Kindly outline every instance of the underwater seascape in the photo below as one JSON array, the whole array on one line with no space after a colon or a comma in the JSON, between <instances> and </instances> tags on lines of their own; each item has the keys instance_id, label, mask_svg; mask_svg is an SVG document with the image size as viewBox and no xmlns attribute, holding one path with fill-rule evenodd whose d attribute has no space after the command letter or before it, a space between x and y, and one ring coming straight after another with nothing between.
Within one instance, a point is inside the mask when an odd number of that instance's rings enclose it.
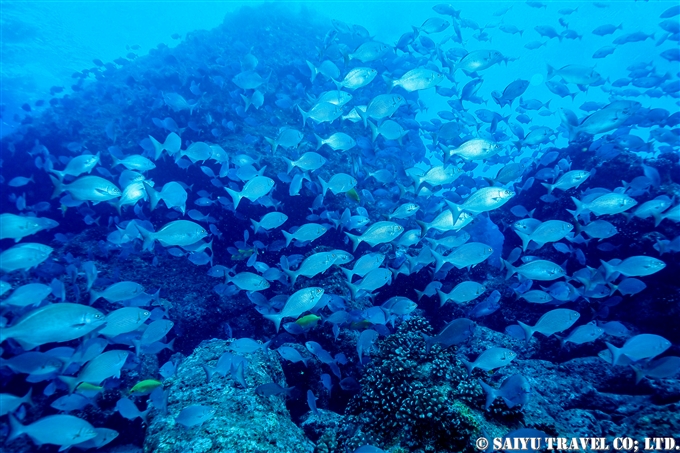
<instances>
[{"instance_id":1,"label":"underwater seascape","mask_svg":"<svg viewBox=\"0 0 680 453\"><path fill-rule=\"evenodd\" d=\"M560 2L34 2L4 1L0 4L2 145L0 171L0 438L2 453L74 451L189 453L444 453L486 451L668 451L680 449L680 9L678 1Z\"/></svg>"}]
</instances>

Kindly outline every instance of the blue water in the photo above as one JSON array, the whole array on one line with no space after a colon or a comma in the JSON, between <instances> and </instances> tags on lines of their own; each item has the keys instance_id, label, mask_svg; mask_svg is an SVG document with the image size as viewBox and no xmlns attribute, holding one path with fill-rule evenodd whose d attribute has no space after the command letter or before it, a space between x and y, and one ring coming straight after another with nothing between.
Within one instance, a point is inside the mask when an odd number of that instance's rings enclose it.
<instances>
[{"instance_id":1,"label":"blue water","mask_svg":"<svg viewBox=\"0 0 680 453\"><path fill-rule=\"evenodd\" d=\"M291 393L284 400L295 425L317 416L306 395L311 391L324 418L338 418L336 451L473 451L476 437L537 436L536 432L514 432L524 426L554 436L678 436L675 404L680 400L678 345L680 228L678 224L680 50L677 2L470 2L447 5L430 2L145 2L7 2L2 4L2 168L2 282L2 359L21 363L25 351L49 353L61 362L47 375L0 366L7 451L36 451L41 432L67 432L77 426L71 418L44 419L63 412L50 405L69 390L60 376L76 376L105 351L130 351L121 371L87 382L103 388L86 396L90 408L70 413L94 426L118 431L100 451L142 448L147 427L116 406L142 378L165 381L165 392L176 391L174 377L160 368L168 362L180 363L208 339L250 339L268 344L267 354L280 362ZM22 331L29 314L59 313L67 302L104 316L124 307L138 307L149 318L119 335L105 336L107 323L75 334L83 319L46 316L58 331L40 341L42 322ZM401 353L411 356L412 375L394 371L390 379L443 394L449 406L436 409L432 421L396 417L411 404L427 406L430 396L374 383ZM189 405L176 393L169 408L157 408L158 393L133 397L138 407L151 407L150 426L161 426ZM496 389L518 375L531 389L507 389L520 403L497 400L489 413L478 378ZM369 253L382 255L381 265L364 280L367 290L349 291L359 280L341 272ZM621 410L611 418L613 404L651 410L670 424L653 429ZM483 362L469 375L462 364L493 348L508 348L513 360ZM257 386L243 389L235 366L221 379L250 398L280 398ZM286 302L305 288L322 288L323 299L297 308ZM286 243L283 233L311 223L322 236ZM292 285L283 270L295 270L310 255L318 259L312 272ZM252 223L275 211L288 217L267 232L255 232ZM285 361L275 350L295 346L313 368ZM92 167L60 175L73 158L99 155ZM229 418L215 406L216 413L193 431L203 435ZM377 75L358 87L344 77L356 67ZM47 435L42 452L78 444ZM18 251L26 242L51 248L44 257ZM246 381L261 354L243 350ZM169 321L172 327L145 343L144 330ZM43 296L13 291L28 284L42 284ZM404 203L415 203L418 212L388 217ZM81 362L76 354L92 343L101 348ZM422 339L443 331L431 354ZM376 390L394 395L387 405L372 400ZM18 402L7 394L22 397L30 388L35 405ZM523 85L500 102L496 101L512 82ZM464 281L478 284L473 293L456 293ZM560 382L571 388L576 404L563 397ZM528 341L518 322L537 327ZM308 159L287 173L285 160ZM299 135L289 144L280 135L285 129ZM425 173L434 168L445 178L428 180ZM366 238L355 250L348 234ZM349 183L335 186L331 177L342 174ZM284 314L279 331L268 317ZM521 232L535 239L523 251ZM322 432L301 433L317 444ZM426 225L449 213L448 224ZM565 181L577 169L585 181ZM352 98L341 104L336 85ZM322 373L331 377L332 391L324 387ZM172 236L162 233L167 225L181 230ZM478 246L461 258L464 243ZM377 222L391 222L373 237ZM492 193L481 202L471 203L479 193ZM89 306L92 291L105 295ZM34 217L53 220L36 228ZM455 436L447 426L460 418ZM331 354L328 361L309 341ZM311 82L310 64L321 71ZM513 177L500 176L520 163ZM594 231L606 221L609 234ZM274 152L267 138L281 142ZM324 196L321 180L332 184ZM114 295L117 282L129 282Z\"/></svg>"}]
</instances>

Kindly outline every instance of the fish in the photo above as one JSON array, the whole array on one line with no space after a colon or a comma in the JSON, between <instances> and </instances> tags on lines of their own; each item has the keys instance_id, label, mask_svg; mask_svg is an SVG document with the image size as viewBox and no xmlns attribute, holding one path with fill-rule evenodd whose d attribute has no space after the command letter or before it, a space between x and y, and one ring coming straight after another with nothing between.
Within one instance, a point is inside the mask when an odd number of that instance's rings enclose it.
<instances>
[{"instance_id":1,"label":"fish","mask_svg":"<svg viewBox=\"0 0 680 453\"><path fill-rule=\"evenodd\" d=\"M517 356L515 352L506 348L498 347L494 347L486 350L482 353L472 362L466 360L461 358L461 361L468 371L468 376L470 376L473 370L476 368L486 371L490 371L507 365L513 361Z\"/></svg>"},{"instance_id":2,"label":"fish","mask_svg":"<svg viewBox=\"0 0 680 453\"><path fill-rule=\"evenodd\" d=\"M16 307L21 307L36 306L48 297L52 292L52 288L47 285L39 283L28 283L30 284L23 285L15 289L9 297L1 301L0 300L0 305L8 305Z\"/></svg>"},{"instance_id":3,"label":"fish","mask_svg":"<svg viewBox=\"0 0 680 453\"><path fill-rule=\"evenodd\" d=\"M0 215L0 239L14 239L14 243L19 242L24 238L35 234L41 231L56 228L60 224L55 220L49 219L45 217L30 217L7 213L4 213Z\"/></svg>"},{"instance_id":4,"label":"fish","mask_svg":"<svg viewBox=\"0 0 680 453\"><path fill-rule=\"evenodd\" d=\"M671 344L668 340L661 336L653 334L639 334L628 339L623 346L619 348L608 342L605 343L611 355L611 362L614 366L618 365L622 362L624 357L634 362L644 359L651 359L661 354L670 348Z\"/></svg>"},{"instance_id":5,"label":"fish","mask_svg":"<svg viewBox=\"0 0 680 453\"><path fill-rule=\"evenodd\" d=\"M473 267L490 257L493 252L493 248L481 242L469 242L457 248L446 256L443 256L435 252L431 252L435 259L435 272L439 271L443 265L449 263L458 269L469 267Z\"/></svg>"},{"instance_id":6,"label":"fish","mask_svg":"<svg viewBox=\"0 0 680 453\"><path fill-rule=\"evenodd\" d=\"M616 263L613 261L607 262L600 260L606 274L605 278L609 279L612 274L619 273L627 277L633 277L648 276L660 271L666 267L666 263L656 258L647 256L634 256L624 259L623 261Z\"/></svg>"},{"instance_id":7,"label":"fish","mask_svg":"<svg viewBox=\"0 0 680 453\"><path fill-rule=\"evenodd\" d=\"M270 145L272 149L272 154L276 153L277 148L280 146L286 149L297 148L300 144L304 137L303 133L293 128L286 127L281 129L276 139L273 139L268 137L264 137L265 139Z\"/></svg>"},{"instance_id":8,"label":"fish","mask_svg":"<svg viewBox=\"0 0 680 453\"><path fill-rule=\"evenodd\" d=\"M119 335L137 330L140 326L144 324L151 315L150 311L137 307L122 307L107 314L105 319L106 325L97 332L107 337L115 337Z\"/></svg>"},{"instance_id":9,"label":"fish","mask_svg":"<svg viewBox=\"0 0 680 453\"><path fill-rule=\"evenodd\" d=\"M485 292L486 288L484 285L473 281L466 281L456 285L450 293L446 294L441 291L437 290L440 300L440 307L444 306L449 300L451 300L459 304L463 304L474 300Z\"/></svg>"},{"instance_id":10,"label":"fish","mask_svg":"<svg viewBox=\"0 0 680 453\"><path fill-rule=\"evenodd\" d=\"M460 205L450 202L447 203L454 214L454 218L458 218L463 211L475 215L497 209L507 203L516 193L507 189L492 187L485 187L478 190L467 198L464 203Z\"/></svg>"},{"instance_id":11,"label":"fish","mask_svg":"<svg viewBox=\"0 0 680 453\"><path fill-rule=\"evenodd\" d=\"M333 122L342 115L342 110L340 106L329 102L321 102L314 105L309 111L305 111L298 105L297 107L303 119L303 128L306 124L308 118L318 123L322 123L326 122L331 123Z\"/></svg>"},{"instance_id":12,"label":"fish","mask_svg":"<svg viewBox=\"0 0 680 453\"><path fill-rule=\"evenodd\" d=\"M60 171L55 169L52 167L48 168L48 171L58 176L59 180L63 180L67 176L77 177L85 173L90 173L100 162L100 152L94 155L90 154L83 154L75 157L69 160L64 169Z\"/></svg>"},{"instance_id":13,"label":"fish","mask_svg":"<svg viewBox=\"0 0 680 453\"><path fill-rule=\"evenodd\" d=\"M347 59L356 59L364 63L377 60L383 57L389 50L390 46L377 41L367 41L359 46L355 51L347 55Z\"/></svg>"},{"instance_id":14,"label":"fish","mask_svg":"<svg viewBox=\"0 0 680 453\"><path fill-rule=\"evenodd\" d=\"M312 309L319 302L325 291L319 287L310 287L299 290L289 297L281 312L274 314L264 314L263 317L273 322L277 333L279 331L281 322L285 318L297 318L303 313Z\"/></svg>"},{"instance_id":15,"label":"fish","mask_svg":"<svg viewBox=\"0 0 680 453\"><path fill-rule=\"evenodd\" d=\"M550 220L542 223L534 230L530 234L526 234L520 231L516 231L516 232L522 241L522 251L525 251L531 242L535 242L537 244L537 248L540 248L548 242L556 242L566 237L573 229L573 225L570 223L558 220Z\"/></svg>"},{"instance_id":16,"label":"fish","mask_svg":"<svg viewBox=\"0 0 680 453\"><path fill-rule=\"evenodd\" d=\"M331 252L322 252L316 253L306 258L299 267L297 271L293 271L289 269L283 268L283 272L290 278L291 285L294 286L299 276L304 276L308 278L312 278L319 274L326 272L336 261L339 257L338 253L333 251Z\"/></svg>"},{"instance_id":17,"label":"fish","mask_svg":"<svg viewBox=\"0 0 680 453\"><path fill-rule=\"evenodd\" d=\"M428 89L437 86L444 80L444 76L437 72L424 68L416 68L405 73L403 76L396 80L392 80L384 76L384 78L389 88L393 88L398 86L410 92Z\"/></svg>"},{"instance_id":18,"label":"fish","mask_svg":"<svg viewBox=\"0 0 680 453\"><path fill-rule=\"evenodd\" d=\"M90 304L91 305L101 297L110 302L119 302L129 300L144 292L144 287L135 282L127 281L123 281L114 284L106 288L104 291L100 292L91 291Z\"/></svg>"},{"instance_id":19,"label":"fish","mask_svg":"<svg viewBox=\"0 0 680 453\"><path fill-rule=\"evenodd\" d=\"M340 268L348 281L351 282L353 277L356 275L363 278L367 273L380 267L386 258L384 254L376 252L371 252L363 255L355 262L352 270L349 270L343 267Z\"/></svg>"},{"instance_id":20,"label":"fish","mask_svg":"<svg viewBox=\"0 0 680 453\"><path fill-rule=\"evenodd\" d=\"M442 349L445 349L451 346L463 343L470 339L474 334L476 327L476 323L466 318L459 318L452 321L445 326L439 334L432 336L422 333L421 334L425 342L426 348L426 352L429 353L431 348L434 344L439 344Z\"/></svg>"},{"instance_id":21,"label":"fish","mask_svg":"<svg viewBox=\"0 0 680 453\"><path fill-rule=\"evenodd\" d=\"M488 411L490 407L497 398L502 398L507 407L511 409L518 405L524 406L528 401L531 391L531 387L529 382L525 377L520 374L514 374L503 381L499 389L495 389L481 380L478 380L479 384L481 385L486 396L485 410Z\"/></svg>"},{"instance_id":22,"label":"fish","mask_svg":"<svg viewBox=\"0 0 680 453\"><path fill-rule=\"evenodd\" d=\"M630 364L635 373L635 380L637 385L643 378L652 379L663 379L672 378L680 372L680 357L672 356L667 356L665 357L657 358L641 364Z\"/></svg>"},{"instance_id":23,"label":"fish","mask_svg":"<svg viewBox=\"0 0 680 453\"><path fill-rule=\"evenodd\" d=\"M564 338L560 339L560 343L562 347L570 342L578 345L594 341L604 333L604 328L597 326L595 322L590 322L575 329L568 335Z\"/></svg>"},{"instance_id":24,"label":"fish","mask_svg":"<svg viewBox=\"0 0 680 453\"><path fill-rule=\"evenodd\" d=\"M286 248L294 240L301 242L312 242L322 236L327 232L327 227L313 223L308 223L298 228L293 234L286 231L281 231L286 241Z\"/></svg>"},{"instance_id":25,"label":"fish","mask_svg":"<svg viewBox=\"0 0 680 453\"><path fill-rule=\"evenodd\" d=\"M396 112L399 107L405 103L405 100L402 96L393 94L382 94L373 98L366 107L366 111L357 110L357 112L362 119L365 127L368 127L367 123L368 119L379 120L390 117Z\"/></svg>"},{"instance_id":26,"label":"fish","mask_svg":"<svg viewBox=\"0 0 680 453\"><path fill-rule=\"evenodd\" d=\"M27 351L48 343L70 341L84 336L101 326L105 323L105 315L92 307L70 303L57 303L44 306L29 312L14 324L4 328L0 332L0 344L10 338L16 341Z\"/></svg>"},{"instance_id":27,"label":"fish","mask_svg":"<svg viewBox=\"0 0 680 453\"><path fill-rule=\"evenodd\" d=\"M121 196L123 194L116 185L105 179L97 176L83 176L68 184L63 183L62 181L50 175L55 188L51 198L56 198L64 192L68 192L74 200L85 201L90 201L96 204L102 202L112 200Z\"/></svg>"},{"instance_id":28,"label":"fish","mask_svg":"<svg viewBox=\"0 0 680 453\"><path fill-rule=\"evenodd\" d=\"M323 138L315 134L317 141L317 145L316 150L320 149L324 145L329 146L332 150L337 151L348 151L356 146L356 141L352 137L347 134L340 132L336 132L327 138Z\"/></svg>"},{"instance_id":29,"label":"fish","mask_svg":"<svg viewBox=\"0 0 680 453\"><path fill-rule=\"evenodd\" d=\"M207 231L202 227L194 222L183 220L177 220L165 224L161 229L156 232L152 232L137 224L134 225L142 237L144 242L143 247L146 250L151 250L155 241L159 242L165 247L179 246L184 247L190 246L196 243L208 235Z\"/></svg>"},{"instance_id":30,"label":"fish","mask_svg":"<svg viewBox=\"0 0 680 453\"><path fill-rule=\"evenodd\" d=\"M457 148L448 150L449 157L455 155L460 156L467 160L481 160L488 159L496 154L500 151L500 147L496 143L483 139L473 139L464 143Z\"/></svg>"},{"instance_id":31,"label":"fish","mask_svg":"<svg viewBox=\"0 0 680 453\"><path fill-rule=\"evenodd\" d=\"M262 384L255 388L255 393L261 396L265 396L265 397L278 395L283 394L286 396L291 396L294 387L285 388L278 384L274 382Z\"/></svg>"},{"instance_id":32,"label":"fish","mask_svg":"<svg viewBox=\"0 0 680 453\"><path fill-rule=\"evenodd\" d=\"M225 187L225 189L233 199L234 210L236 210L242 199L246 198L252 202L254 202L266 195L274 188L274 181L270 178L263 176L258 176L248 181L244 186L242 190L238 192L229 188Z\"/></svg>"},{"instance_id":33,"label":"fish","mask_svg":"<svg viewBox=\"0 0 680 453\"><path fill-rule=\"evenodd\" d=\"M342 81L338 81L334 78L332 79L338 90L345 88L351 90L355 90L363 87L369 84L377 76L377 72L374 68L361 67L357 67L350 70L344 77Z\"/></svg>"},{"instance_id":34,"label":"fish","mask_svg":"<svg viewBox=\"0 0 680 453\"><path fill-rule=\"evenodd\" d=\"M367 273L363 279L356 283L346 282L349 288L353 298L356 299L358 294L362 291L371 293L385 285L391 283L392 277L390 270L382 268L377 268Z\"/></svg>"},{"instance_id":35,"label":"fish","mask_svg":"<svg viewBox=\"0 0 680 453\"><path fill-rule=\"evenodd\" d=\"M80 371L77 377L73 377L61 375L58 378L67 385L71 394L81 383L85 382L94 385L99 385L108 378L113 377L120 377L121 369L128 358L129 352L120 350L113 350L102 353L86 364Z\"/></svg>"},{"instance_id":36,"label":"fish","mask_svg":"<svg viewBox=\"0 0 680 453\"><path fill-rule=\"evenodd\" d=\"M527 342L530 340L534 333L538 332L541 333L547 337L568 329L575 324L580 316L578 312L568 309L554 309L542 315L534 326L531 326L520 321L517 323L521 326L525 333L525 338Z\"/></svg>"},{"instance_id":37,"label":"fish","mask_svg":"<svg viewBox=\"0 0 680 453\"><path fill-rule=\"evenodd\" d=\"M531 261L518 267L514 266L505 260L501 260L507 269L506 280L513 276L516 273L525 278L533 280L550 281L560 278L566 275L566 273L564 269L558 265L547 260L542 260L537 260Z\"/></svg>"},{"instance_id":38,"label":"fish","mask_svg":"<svg viewBox=\"0 0 680 453\"><path fill-rule=\"evenodd\" d=\"M391 242L398 238L402 234L404 230L402 226L394 222L388 221L381 221L373 224L361 235L355 235L345 232L346 236L352 241L353 249L355 252L360 243L365 242L372 247L381 244Z\"/></svg>"},{"instance_id":39,"label":"fish","mask_svg":"<svg viewBox=\"0 0 680 453\"><path fill-rule=\"evenodd\" d=\"M257 222L251 219L251 224L252 222L254 232L257 233L261 229L267 231L278 228L284 224L288 220L288 216L286 214L278 212L271 212L266 214Z\"/></svg>"},{"instance_id":40,"label":"fish","mask_svg":"<svg viewBox=\"0 0 680 453\"><path fill-rule=\"evenodd\" d=\"M32 388L30 388L26 394L22 397L7 393L0 393L0 417L15 412L21 405L26 404L33 406L34 404L32 400Z\"/></svg>"},{"instance_id":41,"label":"fish","mask_svg":"<svg viewBox=\"0 0 680 453\"><path fill-rule=\"evenodd\" d=\"M269 282L261 276L250 272L242 272L232 276L227 274L225 279L226 283L232 283L241 290L250 291L261 291L270 287Z\"/></svg>"},{"instance_id":42,"label":"fish","mask_svg":"<svg viewBox=\"0 0 680 453\"><path fill-rule=\"evenodd\" d=\"M11 414L9 415L10 425L10 433L7 440L9 442L22 435L26 434L38 445L47 444L58 445L62 450L97 437L97 433L94 427L86 421L80 418L70 415L51 415L44 417L29 425L23 425Z\"/></svg>"}]
</instances>

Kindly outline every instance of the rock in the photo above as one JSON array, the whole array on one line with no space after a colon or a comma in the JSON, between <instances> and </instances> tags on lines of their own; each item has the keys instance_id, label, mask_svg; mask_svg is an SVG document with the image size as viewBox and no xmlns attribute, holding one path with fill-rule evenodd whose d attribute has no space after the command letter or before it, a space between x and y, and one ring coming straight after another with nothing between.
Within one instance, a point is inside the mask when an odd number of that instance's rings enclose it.
<instances>
[{"instance_id":1,"label":"rock","mask_svg":"<svg viewBox=\"0 0 680 453\"><path fill-rule=\"evenodd\" d=\"M165 382L165 387L169 394L167 415L154 411L147 430L145 441L145 451L157 453L178 453L186 451L220 453L253 453L265 451L271 453L305 453L313 451L314 446L305 436L302 430L291 421L283 396L260 396L255 394L255 387L272 381L286 387L285 379L275 351L261 349L244 355L248 362L244 374L248 386L245 390L227 373L226 378L216 372L208 383L202 364L214 367L220 356L227 351L228 341L212 340L200 345L178 368L176 374ZM216 411L214 416L198 426L187 429L175 422L175 418L182 409L191 405L212 406Z\"/></svg>"}]
</instances>

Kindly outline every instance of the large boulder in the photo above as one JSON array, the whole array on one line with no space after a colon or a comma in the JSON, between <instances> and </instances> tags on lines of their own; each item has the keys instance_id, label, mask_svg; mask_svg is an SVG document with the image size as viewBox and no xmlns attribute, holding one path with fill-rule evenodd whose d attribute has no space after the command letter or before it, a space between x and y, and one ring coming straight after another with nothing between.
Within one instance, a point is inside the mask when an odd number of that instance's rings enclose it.
<instances>
[{"instance_id":1,"label":"large boulder","mask_svg":"<svg viewBox=\"0 0 680 453\"><path fill-rule=\"evenodd\" d=\"M247 385L245 389L227 373L226 377L218 373L214 373L209 383L203 365L214 367L222 354L228 351L228 341L212 340L200 345L178 368L174 376L166 381L165 386L168 392L167 414L157 412L149 422L145 440L145 451L157 453L203 452L220 453L304 453L313 451L314 446L305 436L302 430L292 422L283 395L263 396L256 394L255 387L274 381L285 388L286 383L276 352L262 348L252 353L242 354L248 361L243 374ZM182 409L192 405L210 406L215 409L215 414L202 424L188 429L176 422L176 418Z\"/></svg>"}]
</instances>

